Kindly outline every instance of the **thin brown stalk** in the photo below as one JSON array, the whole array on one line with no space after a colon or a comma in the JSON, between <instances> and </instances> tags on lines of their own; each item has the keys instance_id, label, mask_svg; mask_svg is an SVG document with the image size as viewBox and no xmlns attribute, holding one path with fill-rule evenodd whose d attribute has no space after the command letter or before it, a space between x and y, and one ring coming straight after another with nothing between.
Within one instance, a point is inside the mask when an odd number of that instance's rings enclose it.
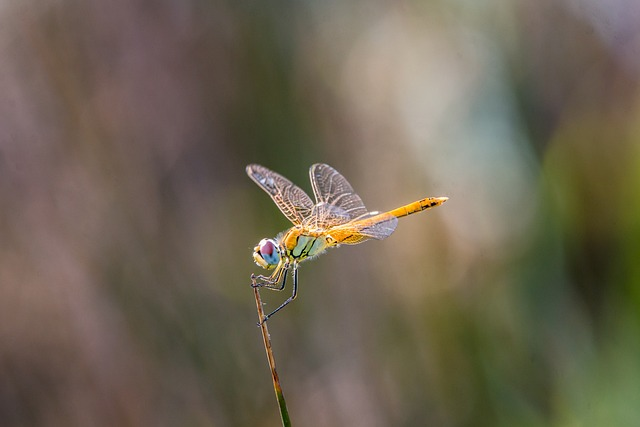
<instances>
[{"instance_id":1,"label":"thin brown stalk","mask_svg":"<svg viewBox=\"0 0 640 427\"><path fill-rule=\"evenodd\" d=\"M267 322L263 320L265 316L263 309L258 287L256 285L255 279L252 278L252 282L256 304L258 314L259 324L262 333L263 341L272 377L274 389L280 412L283 427L291 427L291 425L285 400L276 369L276 364L272 349L269 332L268 331Z\"/></svg>"}]
</instances>

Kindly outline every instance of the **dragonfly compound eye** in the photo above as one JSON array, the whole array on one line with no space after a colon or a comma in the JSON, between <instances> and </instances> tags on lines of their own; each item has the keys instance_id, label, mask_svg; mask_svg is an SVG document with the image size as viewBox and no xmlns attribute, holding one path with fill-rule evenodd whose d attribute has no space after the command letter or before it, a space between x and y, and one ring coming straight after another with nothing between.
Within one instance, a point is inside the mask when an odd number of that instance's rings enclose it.
<instances>
[{"instance_id":1,"label":"dragonfly compound eye","mask_svg":"<svg viewBox=\"0 0 640 427\"><path fill-rule=\"evenodd\" d=\"M271 269L275 267L280 261L280 255L278 247L275 241L271 239L262 239L254 250L254 261L261 267L267 269Z\"/></svg>"}]
</instances>

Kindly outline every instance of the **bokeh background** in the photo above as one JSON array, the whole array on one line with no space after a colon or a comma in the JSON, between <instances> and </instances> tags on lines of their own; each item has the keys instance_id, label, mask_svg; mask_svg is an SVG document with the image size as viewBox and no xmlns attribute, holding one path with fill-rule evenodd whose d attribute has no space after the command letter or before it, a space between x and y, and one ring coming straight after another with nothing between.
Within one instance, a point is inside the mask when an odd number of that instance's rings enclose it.
<instances>
[{"instance_id":1,"label":"bokeh background","mask_svg":"<svg viewBox=\"0 0 640 427\"><path fill-rule=\"evenodd\" d=\"M254 243L290 226L266 195L245 176L244 166L256 162L278 171L309 191L308 166L325 161L344 173L372 210L390 209L426 196L450 196L447 205L403 220L390 239L335 250L301 267L299 299L269 322L280 375L294 426L640 426L640 3L626 0L359 1L277 1L5 0L0 2L0 425L9 426L277 426L279 419L249 284ZM288 295L263 291L268 310Z\"/></svg>"}]
</instances>

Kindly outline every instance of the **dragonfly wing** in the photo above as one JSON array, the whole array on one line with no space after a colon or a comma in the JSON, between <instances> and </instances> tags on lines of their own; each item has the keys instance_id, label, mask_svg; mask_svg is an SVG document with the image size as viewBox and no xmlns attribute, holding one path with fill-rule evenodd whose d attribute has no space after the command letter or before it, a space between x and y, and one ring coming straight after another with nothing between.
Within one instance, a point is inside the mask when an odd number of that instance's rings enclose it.
<instances>
[{"instance_id":1,"label":"dragonfly wing","mask_svg":"<svg viewBox=\"0 0 640 427\"><path fill-rule=\"evenodd\" d=\"M310 169L310 177L317 206L324 203L341 209L347 216L347 218L351 220L367 214L367 210L361 199L355 192L347 180L338 172L330 166L325 164L313 164ZM326 211L331 212L331 210Z\"/></svg>"},{"instance_id":2,"label":"dragonfly wing","mask_svg":"<svg viewBox=\"0 0 640 427\"><path fill-rule=\"evenodd\" d=\"M320 202L313 207L311 215L305 220L305 225L315 228L322 228L326 229L347 223L352 220L348 213L342 209L338 207L330 205L324 202Z\"/></svg>"},{"instance_id":3,"label":"dragonfly wing","mask_svg":"<svg viewBox=\"0 0 640 427\"><path fill-rule=\"evenodd\" d=\"M391 235L396 229L398 222L398 218L390 214L385 213L381 214L377 212L371 212L359 219L332 228L328 234L340 244L357 244L370 239L376 239L381 240Z\"/></svg>"},{"instance_id":4,"label":"dragonfly wing","mask_svg":"<svg viewBox=\"0 0 640 427\"><path fill-rule=\"evenodd\" d=\"M267 168L256 164L251 164L246 167L247 175L265 191L268 193L281 211L294 225L301 225L305 218L309 217L314 206L314 204L310 197L301 189L286 178Z\"/></svg>"}]
</instances>

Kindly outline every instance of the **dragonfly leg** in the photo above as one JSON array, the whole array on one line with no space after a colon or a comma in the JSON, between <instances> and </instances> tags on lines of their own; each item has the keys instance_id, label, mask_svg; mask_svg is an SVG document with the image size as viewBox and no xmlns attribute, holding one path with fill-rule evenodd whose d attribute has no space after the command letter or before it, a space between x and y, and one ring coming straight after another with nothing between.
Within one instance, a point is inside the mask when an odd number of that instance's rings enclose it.
<instances>
[{"instance_id":1,"label":"dragonfly leg","mask_svg":"<svg viewBox=\"0 0 640 427\"><path fill-rule=\"evenodd\" d=\"M283 269L282 279L279 285L278 282L272 283L265 283L261 284L261 286L267 289L271 290L280 291L284 290L286 284L287 276L287 269Z\"/></svg>"},{"instance_id":2,"label":"dragonfly leg","mask_svg":"<svg viewBox=\"0 0 640 427\"><path fill-rule=\"evenodd\" d=\"M293 290L292 295L283 302L280 306L270 313L264 317L261 323L265 322L272 316L294 300L297 296L298 280L298 275L297 266L294 262L293 273ZM286 281L286 276L285 279Z\"/></svg>"},{"instance_id":3,"label":"dragonfly leg","mask_svg":"<svg viewBox=\"0 0 640 427\"><path fill-rule=\"evenodd\" d=\"M252 287L262 287L273 290L278 290L280 291L284 289L286 282L286 278L289 267L289 263L288 262L276 268L278 269L270 276L257 275L251 274L252 283Z\"/></svg>"}]
</instances>

